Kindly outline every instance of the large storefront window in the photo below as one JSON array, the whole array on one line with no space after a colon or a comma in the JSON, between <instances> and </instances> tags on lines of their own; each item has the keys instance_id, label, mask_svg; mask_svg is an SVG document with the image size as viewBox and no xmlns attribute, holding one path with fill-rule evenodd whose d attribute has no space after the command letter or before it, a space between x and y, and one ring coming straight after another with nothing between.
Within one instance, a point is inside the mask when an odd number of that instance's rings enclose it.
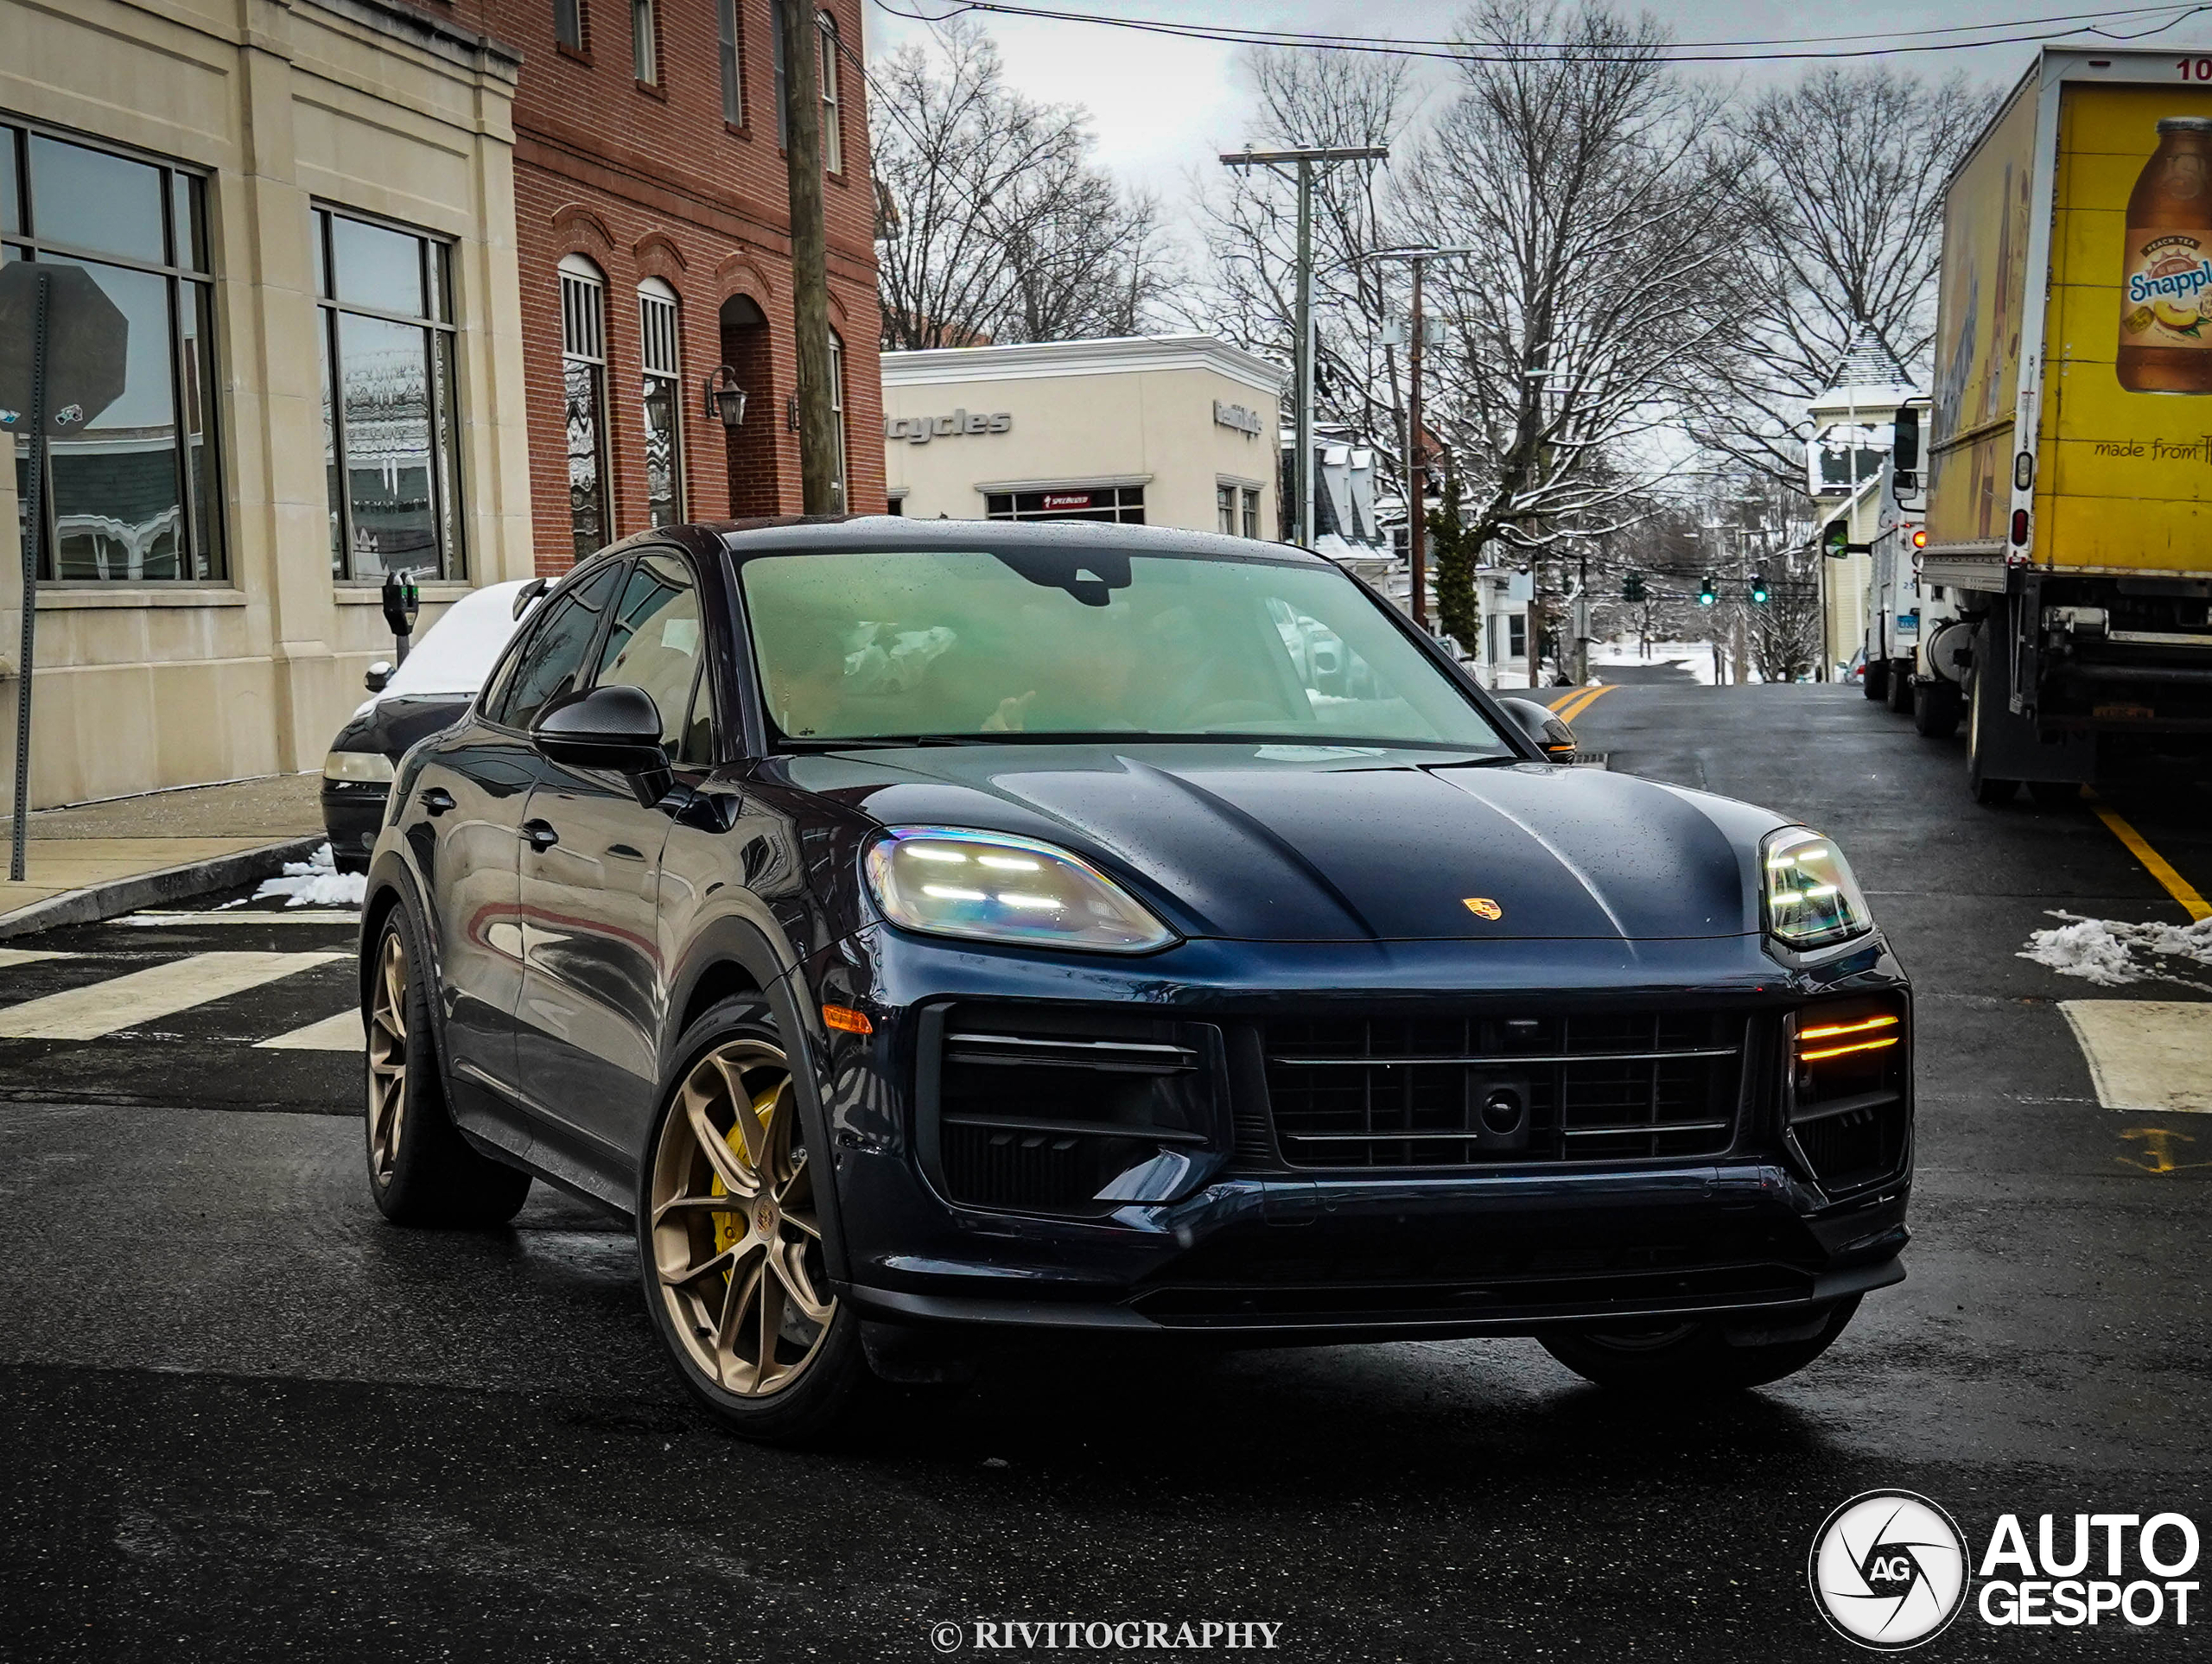
<instances>
[{"instance_id":1,"label":"large storefront window","mask_svg":"<svg viewBox=\"0 0 2212 1664\"><path fill-rule=\"evenodd\" d=\"M320 208L315 211L330 556L334 578L373 582L392 570L431 577L460 578L464 568L459 496L455 352L448 244L433 238Z\"/></svg>"},{"instance_id":2,"label":"large storefront window","mask_svg":"<svg viewBox=\"0 0 2212 1664\"><path fill-rule=\"evenodd\" d=\"M682 453L678 302L674 290L660 278L647 278L639 288L643 384L642 387L648 520L655 528L676 524L684 518Z\"/></svg>"},{"instance_id":3,"label":"large storefront window","mask_svg":"<svg viewBox=\"0 0 2212 1664\"><path fill-rule=\"evenodd\" d=\"M1144 524L1144 493L1142 486L1081 487L986 495L986 518L997 520L1090 520Z\"/></svg>"},{"instance_id":4,"label":"large storefront window","mask_svg":"<svg viewBox=\"0 0 2212 1664\"><path fill-rule=\"evenodd\" d=\"M610 541L606 402L605 285L597 268L580 255L563 257L559 272L563 327L563 366L566 459L571 518L573 559L581 561Z\"/></svg>"},{"instance_id":5,"label":"large storefront window","mask_svg":"<svg viewBox=\"0 0 2212 1664\"><path fill-rule=\"evenodd\" d=\"M79 432L49 444L44 513L36 536L41 577L65 581L209 581L224 576L220 473L217 453L212 285L208 280L203 179L181 169L77 143L42 132L0 124L0 263L27 261L83 268L124 315L129 330L124 391ZM19 537L29 538L29 454L20 439L14 448Z\"/></svg>"}]
</instances>

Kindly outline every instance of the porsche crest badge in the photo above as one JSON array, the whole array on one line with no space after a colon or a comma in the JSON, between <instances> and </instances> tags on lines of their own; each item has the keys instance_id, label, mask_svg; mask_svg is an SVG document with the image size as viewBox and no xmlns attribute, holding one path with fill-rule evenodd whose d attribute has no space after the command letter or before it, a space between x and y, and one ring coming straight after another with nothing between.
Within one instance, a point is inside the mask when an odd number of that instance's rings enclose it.
<instances>
[{"instance_id":1,"label":"porsche crest badge","mask_svg":"<svg viewBox=\"0 0 2212 1664\"><path fill-rule=\"evenodd\" d=\"M1472 897L1465 899L1464 904L1470 911L1484 919L1495 921L1502 918L1503 909L1497 901L1486 897Z\"/></svg>"}]
</instances>

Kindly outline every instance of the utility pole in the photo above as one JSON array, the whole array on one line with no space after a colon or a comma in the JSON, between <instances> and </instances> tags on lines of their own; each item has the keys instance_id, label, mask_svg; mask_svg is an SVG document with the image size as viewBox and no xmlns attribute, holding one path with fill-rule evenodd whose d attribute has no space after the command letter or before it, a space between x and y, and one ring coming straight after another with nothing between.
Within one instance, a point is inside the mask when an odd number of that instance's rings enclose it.
<instances>
[{"instance_id":1,"label":"utility pole","mask_svg":"<svg viewBox=\"0 0 2212 1664\"><path fill-rule=\"evenodd\" d=\"M832 397L822 156L820 67L823 41L814 0L778 0L785 63L785 132L791 217L793 329L797 361L803 512L811 515L837 513L842 507L837 471L838 437Z\"/></svg>"},{"instance_id":2,"label":"utility pole","mask_svg":"<svg viewBox=\"0 0 2212 1664\"><path fill-rule=\"evenodd\" d=\"M1312 183L1313 165L1350 161L1388 159L1388 147L1302 147L1280 150L1222 153L1218 160L1234 168L1266 165L1279 173L1294 167L1297 189L1294 379L1296 383L1293 493L1296 521L1294 542L1310 549L1314 537L1313 448L1313 350L1312 308Z\"/></svg>"},{"instance_id":3,"label":"utility pole","mask_svg":"<svg viewBox=\"0 0 2212 1664\"><path fill-rule=\"evenodd\" d=\"M1407 447L1408 484L1408 555L1411 617L1423 630L1428 629L1426 497L1427 473L1423 407L1424 281L1426 265L1430 259L1474 252L1473 248L1422 246L1376 251L1360 257L1375 260L1402 259L1410 265L1411 292L1408 333L1408 428Z\"/></svg>"}]
</instances>

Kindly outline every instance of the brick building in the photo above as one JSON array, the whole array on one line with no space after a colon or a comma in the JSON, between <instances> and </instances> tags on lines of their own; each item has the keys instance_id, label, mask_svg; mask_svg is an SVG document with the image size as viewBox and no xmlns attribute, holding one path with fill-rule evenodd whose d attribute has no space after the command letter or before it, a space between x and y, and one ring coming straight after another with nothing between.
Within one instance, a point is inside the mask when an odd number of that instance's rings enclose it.
<instances>
[{"instance_id":1,"label":"brick building","mask_svg":"<svg viewBox=\"0 0 2212 1664\"><path fill-rule=\"evenodd\" d=\"M519 50L523 62L513 107L515 212L536 559L540 573L556 574L600 544L661 522L799 511L799 447L790 404L796 388L779 22L773 0L418 0L428 10ZM885 506L873 213L861 47L861 0L830 0L823 8L825 187L830 315L846 435L846 502L857 511ZM730 431L704 411L704 379L726 364L748 395L743 424Z\"/></svg>"}]
</instances>

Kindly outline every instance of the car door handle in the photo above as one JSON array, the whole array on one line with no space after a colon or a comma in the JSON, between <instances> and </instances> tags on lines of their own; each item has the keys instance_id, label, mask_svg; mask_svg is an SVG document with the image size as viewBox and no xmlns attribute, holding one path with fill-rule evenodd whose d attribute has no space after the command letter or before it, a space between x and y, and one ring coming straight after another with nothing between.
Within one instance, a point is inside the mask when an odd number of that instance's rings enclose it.
<instances>
[{"instance_id":1,"label":"car door handle","mask_svg":"<svg viewBox=\"0 0 2212 1664\"><path fill-rule=\"evenodd\" d=\"M420 802L427 812L434 817L441 815L456 807L455 800L448 791L440 787L431 787L421 795Z\"/></svg>"},{"instance_id":2,"label":"car door handle","mask_svg":"<svg viewBox=\"0 0 2212 1664\"><path fill-rule=\"evenodd\" d=\"M556 846L559 841L557 831L548 822L541 819L532 819L524 823L521 829L523 835L535 850L542 852Z\"/></svg>"}]
</instances>

